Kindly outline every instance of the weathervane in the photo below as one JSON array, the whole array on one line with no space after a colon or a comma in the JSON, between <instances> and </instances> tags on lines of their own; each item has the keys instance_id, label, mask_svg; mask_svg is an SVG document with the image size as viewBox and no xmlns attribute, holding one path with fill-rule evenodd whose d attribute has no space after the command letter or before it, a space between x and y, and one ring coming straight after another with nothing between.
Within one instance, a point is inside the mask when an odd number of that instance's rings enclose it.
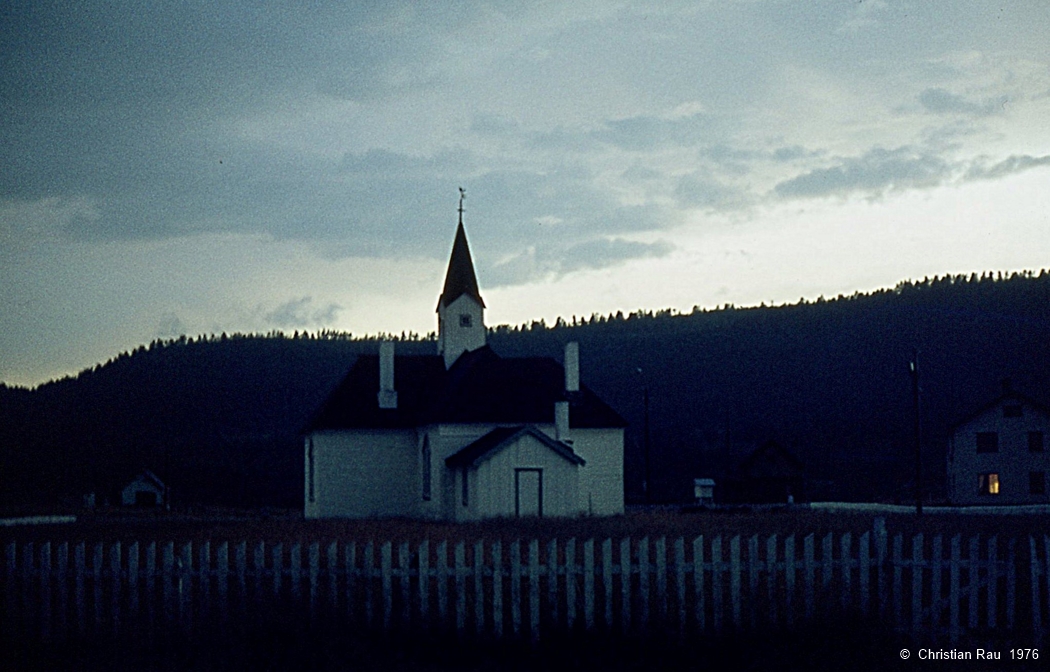
<instances>
[{"instance_id":1,"label":"weathervane","mask_svg":"<svg viewBox=\"0 0 1050 672\"><path fill-rule=\"evenodd\" d=\"M461 187L459 189L460 195L458 211L459 213L459 224L462 225L462 217L464 210L463 206L463 202L465 198L465 189Z\"/></svg>"}]
</instances>

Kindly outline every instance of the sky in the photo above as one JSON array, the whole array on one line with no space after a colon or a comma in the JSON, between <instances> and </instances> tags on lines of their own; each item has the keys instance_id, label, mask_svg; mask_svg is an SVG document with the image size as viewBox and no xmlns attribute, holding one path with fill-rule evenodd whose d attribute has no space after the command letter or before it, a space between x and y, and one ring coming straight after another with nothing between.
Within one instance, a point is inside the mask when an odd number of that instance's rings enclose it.
<instances>
[{"instance_id":1,"label":"sky","mask_svg":"<svg viewBox=\"0 0 1050 672\"><path fill-rule=\"evenodd\" d=\"M661 2L226 2L6 1L0 10L0 382L30 387L89 367L152 340L212 333L339 330L362 334L432 331L463 187L466 226L490 326L625 311L781 304L879 289L924 276L1050 268L1050 4L1042 0L981 1L867 0Z\"/></svg>"}]
</instances>

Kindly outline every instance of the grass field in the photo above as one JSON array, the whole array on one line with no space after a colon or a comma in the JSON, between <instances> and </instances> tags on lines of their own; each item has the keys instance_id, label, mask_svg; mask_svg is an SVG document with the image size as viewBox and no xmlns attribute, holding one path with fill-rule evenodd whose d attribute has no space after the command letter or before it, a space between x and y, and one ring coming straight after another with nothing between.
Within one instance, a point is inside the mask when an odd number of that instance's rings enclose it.
<instances>
[{"instance_id":1,"label":"grass field","mask_svg":"<svg viewBox=\"0 0 1050 672\"><path fill-rule=\"evenodd\" d=\"M1050 513L1016 515L968 514L936 514L919 517L911 513L882 513L819 510L799 507L774 509L720 509L692 512L663 509L632 511L622 516L568 519L500 519L474 523L449 523L399 519L345 520L304 520L298 511L261 512L207 509L168 513L117 509L80 513L76 523L0 528L0 539L35 541L58 539L92 541L134 539L140 541L256 540L277 541L307 540L316 541L356 540L360 541L487 540L595 538L692 537L702 534L779 536L852 532L858 534L871 529L877 516L883 518L890 533L937 535L998 535L1005 538L1050 533Z\"/></svg>"}]
</instances>

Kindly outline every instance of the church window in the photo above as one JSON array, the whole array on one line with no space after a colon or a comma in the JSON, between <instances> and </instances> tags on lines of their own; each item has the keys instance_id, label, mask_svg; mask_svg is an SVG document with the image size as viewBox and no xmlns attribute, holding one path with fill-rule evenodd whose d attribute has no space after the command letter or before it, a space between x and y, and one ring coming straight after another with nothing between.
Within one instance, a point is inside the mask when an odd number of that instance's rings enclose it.
<instances>
[{"instance_id":1,"label":"church window","mask_svg":"<svg viewBox=\"0 0 1050 672\"><path fill-rule=\"evenodd\" d=\"M461 501L463 506L465 507L469 505L469 488L468 471L465 467L462 472L462 484Z\"/></svg>"},{"instance_id":2,"label":"church window","mask_svg":"<svg viewBox=\"0 0 1050 672\"><path fill-rule=\"evenodd\" d=\"M425 435L422 450L422 465L423 469L422 476L422 499L428 502L431 498L432 480L431 461L432 463L431 449L429 443L429 437Z\"/></svg>"},{"instance_id":3,"label":"church window","mask_svg":"<svg viewBox=\"0 0 1050 672\"><path fill-rule=\"evenodd\" d=\"M468 328L472 327L472 316L469 314L461 314L459 317L459 321L460 327Z\"/></svg>"},{"instance_id":4,"label":"church window","mask_svg":"<svg viewBox=\"0 0 1050 672\"><path fill-rule=\"evenodd\" d=\"M1017 418L1023 416L1022 407L1016 404L1013 404L1004 406L1003 411L1004 417L1011 418Z\"/></svg>"}]
</instances>

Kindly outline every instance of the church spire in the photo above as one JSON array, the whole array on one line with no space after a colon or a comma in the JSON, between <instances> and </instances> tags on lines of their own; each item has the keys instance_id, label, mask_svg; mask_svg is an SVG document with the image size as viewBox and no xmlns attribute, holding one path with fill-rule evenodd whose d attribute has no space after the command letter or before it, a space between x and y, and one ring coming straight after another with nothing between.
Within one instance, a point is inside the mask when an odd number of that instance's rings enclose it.
<instances>
[{"instance_id":1,"label":"church spire","mask_svg":"<svg viewBox=\"0 0 1050 672\"><path fill-rule=\"evenodd\" d=\"M437 308L438 318L438 353L444 356L446 368L451 367L460 354L481 348L486 345L486 331L484 323L485 304L481 297L462 219L465 191L460 188L459 218L443 289Z\"/></svg>"},{"instance_id":2,"label":"church spire","mask_svg":"<svg viewBox=\"0 0 1050 672\"><path fill-rule=\"evenodd\" d=\"M483 309L485 305L481 297L463 224L463 201L465 193L462 187L459 205L459 220L447 271L444 286L440 299L440 306L446 307L462 295L466 294L475 300Z\"/></svg>"}]
</instances>

